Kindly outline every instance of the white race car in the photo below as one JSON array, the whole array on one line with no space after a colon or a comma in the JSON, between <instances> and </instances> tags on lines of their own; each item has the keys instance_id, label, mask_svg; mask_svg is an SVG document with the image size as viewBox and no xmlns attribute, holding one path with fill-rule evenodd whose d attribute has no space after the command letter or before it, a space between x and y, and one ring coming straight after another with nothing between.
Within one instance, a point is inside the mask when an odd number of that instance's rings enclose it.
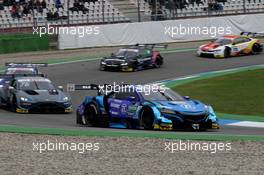
<instances>
[{"instance_id":1,"label":"white race car","mask_svg":"<svg viewBox=\"0 0 264 175\"><path fill-rule=\"evenodd\" d=\"M227 58L232 56L247 55L253 54L254 55L259 53L263 51L263 46L260 41L259 39L249 37L251 35L254 37L258 34L256 33L252 34L253 33L243 32L242 31L241 35L227 35L219 38L207 44L203 45L199 47L197 52L198 56L206 57L221 58Z\"/></svg>"}]
</instances>

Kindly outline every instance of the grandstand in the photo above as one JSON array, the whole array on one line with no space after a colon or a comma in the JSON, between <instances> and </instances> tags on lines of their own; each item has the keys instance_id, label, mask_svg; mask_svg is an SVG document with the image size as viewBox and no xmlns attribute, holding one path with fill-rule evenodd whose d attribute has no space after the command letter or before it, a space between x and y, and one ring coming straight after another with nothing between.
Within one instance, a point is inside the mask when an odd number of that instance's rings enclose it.
<instances>
[{"instance_id":1,"label":"grandstand","mask_svg":"<svg viewBox=\"0 0 264 175\"><path fill-rule=\"evenodd\" d=\"M92 24L109 23L132 22L140 21L159 20L174 19L198 16L221 15L239 14L248 13L259 13L264 12L264 0L185 0L66 0L0 0L0 28L4 29L7 28L19 28L37 26L44 26L48 24L55 25L77 25Z\"/></svg>"}]
</instances>

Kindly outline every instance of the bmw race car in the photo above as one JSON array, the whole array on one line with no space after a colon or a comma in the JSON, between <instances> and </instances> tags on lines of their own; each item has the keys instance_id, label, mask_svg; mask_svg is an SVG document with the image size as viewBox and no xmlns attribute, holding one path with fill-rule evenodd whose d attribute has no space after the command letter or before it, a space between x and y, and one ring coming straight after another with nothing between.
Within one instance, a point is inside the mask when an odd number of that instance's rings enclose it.
<instances>
[{"instance_id":1,"label":"bmw race car","mask_svg":"<svg viewBox=\"0 0 264 175\"><path fill-rule=\"evenodd\" d=\"M249 55L251 54L253 55L261 53L263 50L263 46L260 41L260 40L255 38L255 37L264 35L263 34L246 32L242 32L241 35L227 35L217 39L207 44L203 45L199 47L197 52L198 56L212 57L215 58L227 58L233 56L245 55Z\"/></svg>"},{"instance_id":2,"label":"bmw race car","mask_svg":"<svg viewBox=\"0 0 264 175\"><path fill-rule=\"evenodd\" d=\"M39 67L46 67L49 65L46 63L5 63L6 68L3 74L0 75L0 85L8 84L12 78L12 75L20 75L20 76L24 75L28 76L29 75L37 75L42 73L39 71Z\"/></svg>"},{"instance_id":3,"label":"bmw race car","mask_svg":"<svg viewBox=\"0 0 264 175\"><path fill-rule=\"evenodd\" d=\"M12 110L18 113L68 113L72 112L72 106L70 96L62 92L62 87L55 88L49 79L43 77L38 75L32 76L34 75L24 76L18 76L12 75L13 77L9 84L1 85L0 91L0 95L1 103L5 103L10 106Z\"/></svg>"},{"instance_id":4,"label":"bmw race car","mask_svg":"<svg viewBox=\"0 0 264 175\"><path fill-rule=\"evenodd\" d=\"M157 87L151 91L146 90L145 86L135 85L123 85L123 90L118 92L113 88L109 90L109 86L87 85L75 85L75 90L97 90L98 92L97 96L86 96L82 103L77 109L77 124L95 126L125 128L165 130L190 129L198 130L215 129L219 129L218 119L212 107L197 100L190 99L189 97L183 97L171 89L157 85Z\"/></svg>"},{"instance_id":5,"label":"bmw race car","mask_svg":"<svg viewBox=\"0 0 264 175\"><path fill-rule=\"evenodd\" d=\"M107 58L106 57L101 60L100 65L100 70L107 70L128 71L133 71L142 70L148 68L154 68L152 67L160 68L163 63L163 58L160 53L160 52L154 49L158 47L163 48L167 48L167 45L145 44L135 44L137 45L126 48L123 48L118 51Z\"/></svg>"}]
</instances>

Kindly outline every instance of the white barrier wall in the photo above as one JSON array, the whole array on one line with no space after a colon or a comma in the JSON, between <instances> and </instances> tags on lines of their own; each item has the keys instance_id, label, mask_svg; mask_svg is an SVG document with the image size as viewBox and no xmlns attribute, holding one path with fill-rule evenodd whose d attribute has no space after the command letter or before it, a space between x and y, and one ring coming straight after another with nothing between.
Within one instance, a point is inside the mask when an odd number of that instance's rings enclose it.
<instances>
[{"instance_id":1,"label":"white barrier wall","mask_svg":"<svg viewBox=\"0 0 264 175\"><path fill-rule=\"evenodd\" d=\"M225 34L238 34L242 31L259 32L264 32L264 14L253 14L251 15L243 15L220 17L200 18L175 20L151 22L133 23L110 24L106 25L72 27L65 29L59 29L59 49L85 48L88 47L113 46L124 45L130 45L138 43L167 43L181 41L187 41L211 39Z\"/></svg>"}]
</instances>

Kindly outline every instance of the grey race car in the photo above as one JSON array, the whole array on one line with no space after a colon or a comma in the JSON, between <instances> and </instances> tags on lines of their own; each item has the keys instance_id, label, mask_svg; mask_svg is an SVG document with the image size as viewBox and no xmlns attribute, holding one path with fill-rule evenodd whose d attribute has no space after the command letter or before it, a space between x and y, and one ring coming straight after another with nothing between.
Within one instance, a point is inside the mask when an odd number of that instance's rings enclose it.
<instances>
[{"instance_id":1,"label":"grey race car","mask_svg":"<svg viewBox=\"0 0 264 175\"><path fill-rule=\"evenodd\" d=\"M11 80L9 84L1 85L0 90L1 103L5 103L10 106L12 110L18 113L68 113L72 112L72 105L70 97L66 94L59 88L55 88L49 79L43 77L35 76L23 77L15 77Z\"/></svg>"}]
</instances>

